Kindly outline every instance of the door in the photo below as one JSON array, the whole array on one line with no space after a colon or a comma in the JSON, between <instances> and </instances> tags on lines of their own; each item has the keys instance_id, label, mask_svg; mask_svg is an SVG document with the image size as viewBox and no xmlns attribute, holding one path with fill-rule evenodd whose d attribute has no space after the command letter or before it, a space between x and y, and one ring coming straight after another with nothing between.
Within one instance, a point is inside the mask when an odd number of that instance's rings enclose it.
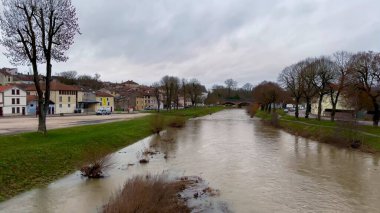
<instances>
[{"instance_id":1,"label":"door","mask_svg":"<svg viewBox=\"0 0 380 213\"><path fill-rule=\"evenodd\" d=\"M0 107L0 116L3 116L3 107Z\"/></svg>"},{"instance_id":2,"label":"door","mask_svg":"<svg viewBox=\"0 0 380 213\"><path fill-rule=\"evenodd\" d=\"M25 115L26 114L25 107L22 107L22 115Z\"/></svg>"}]
</instances>

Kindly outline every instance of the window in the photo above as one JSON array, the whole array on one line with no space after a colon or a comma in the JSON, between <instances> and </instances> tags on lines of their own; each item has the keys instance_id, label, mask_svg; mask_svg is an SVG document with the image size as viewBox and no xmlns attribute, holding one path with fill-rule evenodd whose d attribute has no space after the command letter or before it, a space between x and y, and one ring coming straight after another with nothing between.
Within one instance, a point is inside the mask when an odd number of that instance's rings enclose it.
<instances>
[{"instance_id":1,"label":"window","mask_svg":"<svg viewBox=\"0 0 380 213\"><path fill-rule=\"evenodd\" d=\"M17 89L16 92L17 95L20 95L20 90Z\"/></svg>"},{"instance_id":2,"label":"window","mask_svg":"<svg viewBox=\"0 0 380 213\"><path fill-rule=\"evenodd\" d=\"M16 104L15 103L15 98L12 98L12 105Z\"/></svg>"},{"instance_id":3,"label":"window","mask_svg":"<svg viewBox=\"0 0 380 213\"><path fill-rule=\"evenodd\" d=\"M15 91L16 90L12 89L12 95L15 95Z\"/></svg>"},{"instance_id":4,"label":"window","mask_svg":"<svg viewBox=\"0 0 380 213\"><path fill-rule=\"evenodd\" d=\"M20 99L18 97L16 100L16 104L20 104Z\"/></svg>"},{"instance_id":5,"label":"window","mask_svg":"<svg viewBox=\"0 0 380 213\"><path fill-rule=\"evenodd\" d=\"M15 114L15 107L12 107L12 114Z\"/></svg>"},{"instance_id":6,"label":"window","mask_svg":"<svg viewBox=\"0 0 380 213\"><path fill-rule=\"evenodd\" d=\"M11 82L11 78L9 76L8 78L8 82Z\"/></svg>"},{"instance_id":7,"label":"window","mask_svg":"<svg viewBox=\"0 0 380 213\"><path fill-rule=\"evenodd\" d=\"M59 97L59 102L62 102L62 96Z\"/></svg>"},{"instance_id":8,"label":"window","mask_svg":"<svg viewBox=\"0 0 380 213\"><path fill-rule=\"evenodd\" d=\"M62 104L59 104L59 108L62 108Z\"/></svg>"},{"instance_id":9,"label":"window","mask_svg":"<svg viewBox=\"0 0 380 213\"><path fill-rule=\"evenodd\" d=\"M68 102L71 102L71 97L68 97Z\"/></svg>"},{"instance_id":10,"label":"window","mask_svg":"<svg viewBox=\"0 0 380 213\"><path fill-rule=\"evenodd\" d=\"M110 102L108 102L107 105L110 106Z\"/></svg>"},{"instance_id":11,"label":"window","mask_svg":"<svg viewBox=\"0 0 380 213\"><path fill-rule=\"evenodd\" d=\"M19 107L15 108L17 109L17 114L21 113L20 112L20 108Z\"/></svg>"},{"instance_id":12,"label":"window","mask_svg":"<svg viewBox=\"0 0 380 213\"><path fill-rule=\"evenodd\" d=\"M71 108L71 104L68 104L68 108Z\"/></svg>"},{"instance_id":13,"label":"window","mask_svg":"<svg viewBox=\"0 0 380 213\"><path fill-rule=\"evenodd\" d=\"M110 98L107 98L107 102L109 99Z\"/></svg>"}]
</instances>

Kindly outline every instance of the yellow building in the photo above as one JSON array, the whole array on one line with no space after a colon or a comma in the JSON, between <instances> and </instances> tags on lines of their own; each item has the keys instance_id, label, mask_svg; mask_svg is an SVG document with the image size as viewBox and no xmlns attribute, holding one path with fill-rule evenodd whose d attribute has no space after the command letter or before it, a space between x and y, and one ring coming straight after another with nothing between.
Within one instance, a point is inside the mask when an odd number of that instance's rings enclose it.
<instances>
[{"instance_id":1,"label":"yellow building","mask_svg":"<svg viewBox=\"0 0 380 213\"><path fill-rule=\"evenodd\" d=\"M108 93L100 91L98 91L95 93L96 97L96 101L99 102L99 103L95 105L95 111L99 110L100 109L108 109L112 112L113 112L115 108L114 105L114 96Z\"/></svg>"},{"instance_id":2,"label":"yellow building","mask_svg":"<svg viewBox=\"0 0 380 213\"><path fill-rule=\"evenodd\" d=\"M50 85L51 89L50 98L50 103L48 113L49 114L73 113L74 113L78 103L78 99L81 99L80 95L79 90L76 86L72 86L63 84L57 81L52 81ZM27 94L29 96L37 96L37 92L35 86L31 85L26 88ZM42 84L41 85L42 90L45 90L45 86L46 85ZM38 105L36 111L38 112Z\"/></svg>"}]
</instances>

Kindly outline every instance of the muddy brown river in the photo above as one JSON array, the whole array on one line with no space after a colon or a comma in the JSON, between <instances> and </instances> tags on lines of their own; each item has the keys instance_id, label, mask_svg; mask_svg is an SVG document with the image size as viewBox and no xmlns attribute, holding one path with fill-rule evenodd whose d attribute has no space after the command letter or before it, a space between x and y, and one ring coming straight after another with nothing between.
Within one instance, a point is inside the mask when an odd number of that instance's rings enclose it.
<instances>
[{"instance_id":1,"label":"muddy brown river","mask_svg":"<svg viewBox=\"0 0 380 213\"><path fill-rule=\"evenodd\" d=\"M127 179L140 174L158 174L165 173L171 176L199 176L208 182L210 187L220 190L220 196L216 199L228 204L228 208L234 212L380 212L380 156L336 147L295 136L263 124L259 120L249 118L243 110L226 110L210 115L188 121L185 128L178 130L170 130L160 136L152 136L119 151L112 156L114 167L108 171L108 177L97 180L88 180L80 176L79 172L67 176L45 187L32 190L0 204L0 212L97 212ZM154 155L148 164L141 165L136 162L141 155L141 151L153 145L161 154ZM167 158L162 157L166 151ZM219 211L216 209L208 211Z\"/></svg>"}]
</instances>

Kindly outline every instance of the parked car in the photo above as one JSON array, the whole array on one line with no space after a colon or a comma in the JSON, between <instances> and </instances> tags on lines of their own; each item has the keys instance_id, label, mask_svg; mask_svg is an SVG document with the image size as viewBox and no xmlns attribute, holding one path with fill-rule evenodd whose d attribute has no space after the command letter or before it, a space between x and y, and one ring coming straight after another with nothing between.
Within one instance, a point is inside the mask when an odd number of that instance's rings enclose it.
<instances>
[{"instance_id":1,"label":"parked car","mask_svg":"<svg viewBox=\"0 0 380 213\"><path fill-rule=\"evenodd\" d=\"M108 109L99 109L96 111L96 115L110 115L111 113L112 112Z\"/></svg>"},{"instance_id":2,"label":"parked car","mask_svg":"<svg viewBox=\"0 0 380 213\"><path fill-rule=\"evenodd\" d=\"M284 111L284 113L288 113L290 111L286 108L282 111Z\"/></svg>"}]
</instances>

